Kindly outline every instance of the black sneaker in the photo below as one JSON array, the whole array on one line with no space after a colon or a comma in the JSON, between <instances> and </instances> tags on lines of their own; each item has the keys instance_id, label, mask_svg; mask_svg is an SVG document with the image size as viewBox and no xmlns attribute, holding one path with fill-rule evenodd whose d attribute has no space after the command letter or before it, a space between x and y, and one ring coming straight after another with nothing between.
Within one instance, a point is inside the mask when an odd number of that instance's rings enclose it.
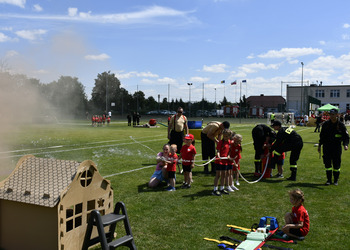
<instances>
[{"instance_id":1,"label":"black sneaker","mask_svg":"<svg viewBox=\"0 0 350 250\"><path fill-rule=\"evenodd\" d=\"M180 187L184 189L187 188L188 184L186 183L182 183L184 184Z\"/></svg>"},{"instance_id":2,"label":"black sneaker","mask_svg":"<svg viewBox=\"0 0 350 250\"><path fill-rule=\"evenodd\" d=\"M219 191L222 192L220 193L227 195L229 195L229 192L225 189L223 189Z\"/></svg>"},{"instance_id":3,"label":"black sneaker","mask_svg":"<svg viewBox=\"0 0 350 250\"><path fill-rule=\"evenodd\" d=\"M219 196L221 196L221 192L218 190L216 190L212 192L212 195Z\"/></svg>"}]
</instances>

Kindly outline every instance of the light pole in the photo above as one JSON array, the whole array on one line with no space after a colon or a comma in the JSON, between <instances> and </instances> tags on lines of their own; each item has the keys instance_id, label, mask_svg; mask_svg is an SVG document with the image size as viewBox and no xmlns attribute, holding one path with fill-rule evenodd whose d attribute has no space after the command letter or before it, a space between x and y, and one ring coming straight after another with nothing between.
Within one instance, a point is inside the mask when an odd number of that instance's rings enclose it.
<instances>
[{"instance_id":1,"label":"light pole","mask_svg":"<svg viewBox=\"0 0 350 250\"><path fill-rule=\"evenodd\" d=\"M303 104L304 100L303 89L303 68L304 64L305 63L301 62L302 68L301 83L301 110L300 114L302 117L303 113Z\"/></svg>"},{"instance_id":2,"label":"light pole","mask_svg":"<svg viewBox=\"0 0 350 250\"><path fill-rule=\"evenodd\" d=\"M189 117L191 117L191 86L194 84L192 83L187 83L187 84L189 87L189 105L188 103L189 109Z\"/></svg>"},{"instance_id":3,"label":"light pole","mask_svg":"<svg viewBox=\"0 0 350 250\"><path fill-rule=\"evenodd\" d=\"M216 108L216 104L217 106L216 101L216 88L214 88L215 94L215 110Z\"/></svg>"}]
</instances>

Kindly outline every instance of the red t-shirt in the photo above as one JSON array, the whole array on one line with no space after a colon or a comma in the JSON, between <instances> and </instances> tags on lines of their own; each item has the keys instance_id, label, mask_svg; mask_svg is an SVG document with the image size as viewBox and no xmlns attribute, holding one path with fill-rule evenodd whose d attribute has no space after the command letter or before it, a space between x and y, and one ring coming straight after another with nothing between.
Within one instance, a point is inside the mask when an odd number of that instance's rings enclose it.
<instances>
[{"instance_id":1,"label":"red t-shirt","mask_svg":"<svg viewBox=\"0 0 350 250\"><path fill-rule=\"evenodd\" d=\"M196 156L196 151L195 147L191 144L190 146L184 145L182 147L180 152L182 159L182 163L187 166L192 164L194 160L195 154Z\"/></svg>"},{"instance_id":2,"label":"red t-shirt","mask_svg":"<svg viewBox=\"0 0 350 250\"><path fill-rule=\"evenodd\" d=\"M232 158L236 157L235 162L236 163L237 163L240 161L238 160L242 158L241 156L241 153L242 149L240 144L236 145L233 144L235 143L231 143L230 158Z\"/></svg>"},{"instance_id":3,"label":"red t-shirt","mask_svg":"<svg viewBox=\"0 0 350 250\"><path fill-rule=\"evenodd\" d=\"M168 163L167 166L167 171L175 171L176 173L176 166L178 158L177 154L176 153L174 154L169 154L169 158L168 156L167 161L169 161L172 163Z\"/></svg>"},{"instance_id":4,"label":"red t-shirt","mask_svg":"<svg viewBox=\"0 0 350 250\"><path fill-rule=\"evenodd\" d=\"M227 157L229 155L231 140L226 141L222 140L220 140L217 145L217 148L216 148L219 152L220 153L220 157ZM218 159L214 161L216 164L225 165L229 165L230 163L230 161L226 159Z\"/></svg>"},{"instance_id":5,"label":"red t-shirt","mask_svg":"<svg viewBox=\"0 0 350 250\"><path fill-rule=\"evenodd\" d=\"M308 234L310 226L309 217L307 210L305 209L303 205L299 205L298 207L293 207L292 209L293 219L293 223L298 224L296 223L303 222L303 227L299 229L302 235L302 236L306 236Z\"/></svg>"}]
</instances>

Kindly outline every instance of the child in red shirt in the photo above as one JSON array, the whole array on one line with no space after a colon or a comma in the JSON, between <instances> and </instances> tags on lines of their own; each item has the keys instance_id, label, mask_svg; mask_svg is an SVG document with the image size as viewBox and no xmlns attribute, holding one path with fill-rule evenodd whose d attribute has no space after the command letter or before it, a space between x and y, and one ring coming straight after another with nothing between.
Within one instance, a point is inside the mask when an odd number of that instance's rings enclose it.
<instances>
[{"instance_id":1,"label":"child in red shirt","mask_svg":"<svg viewBox=\"0 0 350 250\"><path fill-rule=\"evenodd\" d=\"M290 200L291 204L293 205L292 212L285 215L285 219L286 225L282 229L283 233L285 233L284 238L293 237L291 238L301 239L308 234L310 226L309 217L307 210L303 207L304 199L304 193L300 189L296 189L289 192Z\"/></svg>"},{"instance_id":2,"label":"child in red shirt","mask_svg":"<svg viewBox=\"0 0 350 250\"><path fill-rule=\"evenodd\" d=\"M232 133L232 131L228 129L224 129L222 133L223 135L223 139L218 142L217 147L217 154L215 162L216 166L216 175L214 181L214 189L212 194L217 196L221 196L221 194L229 194L227 190L224 189L225 185L228 186L227 172L230 167L230 162L227 158L229 156L230 146L231 142L230 138ZM218 184L220 178L220 192L218 189ZM226 158L226 159L220 159L222 158Z\"/></svg>"},{"instance_id":3,"label":"child in red shirt","mask_svg":"<svg viewBox=\"0 0 350 250\"><path fill-rule=\"evenodd\" d=\"M176 166L178 159L178 157L176 153L177 149L177 145L176 144L172 144L170 147L170 153L168 157L166 162L168 175L169 183L169 187L165 190L170 191L175 191L175 178Z\"/></svg>"},{"instance_id":4,"label":"child in red shirt","mask_svg":"<svg viewBox=\"0 0 350 250\"><path fill-rule=\"evenodd\" d=\"M179 159L182 159L182 164L184 175L184 183L181 188L189 188L191 187L192 179L192 168L194 168L194 158L196 154L196 149L192 143L193 143L194 137L192 134L186 134L184 138L185 145L182 146Z\"/></svg>"},{"instance_id":5,"label":"child in red shirt","mask_svg":"<svg viewBox=\"0 0 350 250\"><path fill-rule=\"evenodd\" d=\"M240 170L240 163L242 149L241 144L242 140L242 136L239 134L235 134L231 140L230 151L229 158L232 163L232 167L228 172L228 178L229 184L228 191L233 192L235 191L233 190L239 190L234 184L234 179L235 181L237 186L239 186L239 174L238 170Z\"/></svg>"}]
</instances>

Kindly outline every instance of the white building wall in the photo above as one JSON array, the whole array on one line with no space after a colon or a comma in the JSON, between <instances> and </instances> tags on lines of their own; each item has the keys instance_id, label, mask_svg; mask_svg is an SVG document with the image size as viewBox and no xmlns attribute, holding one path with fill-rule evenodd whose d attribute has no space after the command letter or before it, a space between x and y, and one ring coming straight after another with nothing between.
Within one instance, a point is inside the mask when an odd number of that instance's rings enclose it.
<instances>
[{"instance_id":1,"label":"white building wall","mask_svg":"<svg viewBox=\"0 0 350 250\"><path fill-rule=\"evenodd\" d=\"M318 85L312 86L287 86L287 110L294 110L300 113L301 109L301 103L303 107L303 113L306 113L307 110L308 96L311 96L320 100L322 106L329 103L335 106L339 107L341 113L345 113L347 109L350 109L350 85L340 85L322 86ZM318 91L324 93L324 97L315 95ZM331 98L331 93L339 93L339 97L337 96L332 96Z\"/></svg>"}]
</instances>

